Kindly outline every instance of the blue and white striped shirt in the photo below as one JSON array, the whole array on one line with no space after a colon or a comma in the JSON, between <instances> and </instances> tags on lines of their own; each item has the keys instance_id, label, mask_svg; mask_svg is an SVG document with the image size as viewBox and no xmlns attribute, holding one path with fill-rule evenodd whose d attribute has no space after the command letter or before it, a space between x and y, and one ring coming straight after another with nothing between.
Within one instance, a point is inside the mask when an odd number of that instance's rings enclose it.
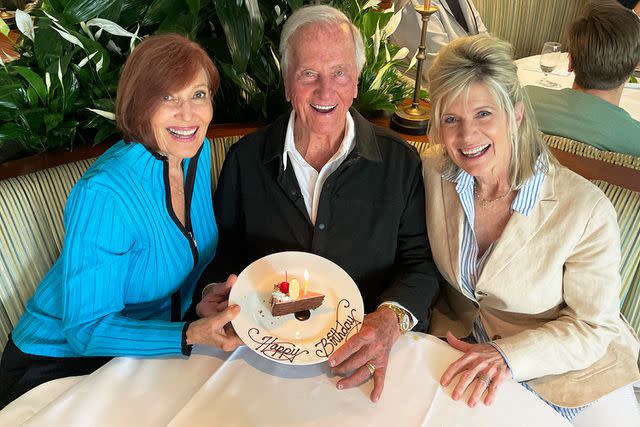
<instances>
[{"instance_id":1,"label":"blue and white striped shirt","mask_svg":"<svg viewBox=\"0 0 640 427\"><path fill-rule=\"evenodd\" d=\"M473 226L475 220L474 199L474 178L461 168L457 173L444 174L443 179L456 183L456 189L464 211L466 220L462 232L462 238L460 252L460 263L462 288L464 295L476 302L475 286L492 251L494 244L492 244L479 259L478 255L479 249ZM512 213L528 216L534 208L539 196L541 186L544 182L548 160L540 156L537 161L535 174L519 190L511 205ZM472 341L482 343L490 343L500 352L509 367L509 362L500 348L489 338L480 316L475 319L473 330L470 337ZM545 401L549 405L564 417L571 421L585 407L575 408L569 408L561 407ZM537 395L526 383L522 382L523 386Z\"/></svg>"}]
</instances>

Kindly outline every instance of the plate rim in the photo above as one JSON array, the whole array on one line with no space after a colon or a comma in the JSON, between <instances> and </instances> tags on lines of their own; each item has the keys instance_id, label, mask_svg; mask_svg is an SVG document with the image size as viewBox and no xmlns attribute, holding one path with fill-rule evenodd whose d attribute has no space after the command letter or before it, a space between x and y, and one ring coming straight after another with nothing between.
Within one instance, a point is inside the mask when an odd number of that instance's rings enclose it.
<instances>
[{"instance_id":1,"label":"plate rim","mask_svg":"<svg viewBox=\"0 0 640 427\"><path fill-rule=\"evenodd\" d=\"M242 275L254 268L256 264L264 262L272 257L295 256L302 256L315 258L322 263L328 263L348 278L357 294L357 301L353 301L345 300L352 306L352 310L356 310L356 321L355 332L358 332L362 324L364 317L364 303L361 292L353 278L341 267L333 261L315 253L302 251L281 251L266 255L252 262L241 271L229 294L229 304L238 303L238 296L233 294L238 292L236 286ZM243 316L243 311L241 310L239 315L231 321L234 329L242 341L250 350L266 360L290 366L307 366L324 362L329 358L322 356L316 356L314 360L299 361L295 360L280 360L269 357L252 347L257 343L250 341L248 344L250 329L258 329L259 331L268 330L250 321L248 316ZM244 321L246 321L254 328L244 328ZM238 326L243 326L242 332L238 331ZM346 337L352 336L352 333ZM331 325L328 330L332 329ZM343 341L340 346L344 344Z\"/></svg>"}]
</instances>

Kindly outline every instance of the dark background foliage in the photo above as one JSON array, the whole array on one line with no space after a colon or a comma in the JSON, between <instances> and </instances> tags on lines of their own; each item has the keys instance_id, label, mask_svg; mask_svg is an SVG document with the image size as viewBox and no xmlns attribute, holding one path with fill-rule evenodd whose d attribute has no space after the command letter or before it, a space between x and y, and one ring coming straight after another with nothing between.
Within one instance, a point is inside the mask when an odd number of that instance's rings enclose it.
<instances>
[{"instance_id":1,"label":"dark background foliage","mask_svg":"<svg viewBox=\"0 0 640 427\"><path fill-rule=\"evenodd\" d=\"M21 57L0 67L0 161L7 160L6 147L12 147L23 155L64 148L69 149L80 143L94 144L117 136L118 132L109 114L113 112L118 78L121 68L133 46L150 33L177 32L199 42L210 54L220 71L222 83L215 100L215 122L270 121L287 109L279 63L278 48L281 28L287 16L310 1L293 0L155 0L151 2L138 0L43 0L41 8L30 13L35 22L33 40L21 34L15 46ZM353 104L365 115L395 108L395 103L409 95L411 88L400 78L395 66L398 61L389 62L384 48L392 58L399 49L383 40L378 57L373 56L374 33L385 26L392 14L370 9L362 10L363 1L341 0L329 2L344 11L362 31L367 49L367 62L359 84L359 95ZM95 25L94 18L106 19L118 25L115 30Z\"/></svg>"}]
</instances>

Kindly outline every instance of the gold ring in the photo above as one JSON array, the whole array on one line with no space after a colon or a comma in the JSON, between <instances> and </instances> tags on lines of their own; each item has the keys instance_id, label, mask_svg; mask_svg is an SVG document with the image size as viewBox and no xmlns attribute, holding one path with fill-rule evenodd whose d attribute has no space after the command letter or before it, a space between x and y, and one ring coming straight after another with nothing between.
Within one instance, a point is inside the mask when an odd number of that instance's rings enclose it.
<instances>
[{"instance_id":1,"label":"gold ring","mask_svg":"<svg viewBox=\"0 0 640 427\"><path fill-rule=\"evenodd\" d=\"M367 362L365 365L369 371L372 376L374 375L376 369L375 366L371 362Z\"/></svg>"},{"instance_id":2,"label":"gold ring","mask_svg":"<svg viewBox=\"0 0 640 427\"><path fill-rule=\"evenodd\" d=\"M479 380L483 382L488 388L491 383L491 377L486 374L482 374L475 377Z\"/></svg>"}]
</instances>

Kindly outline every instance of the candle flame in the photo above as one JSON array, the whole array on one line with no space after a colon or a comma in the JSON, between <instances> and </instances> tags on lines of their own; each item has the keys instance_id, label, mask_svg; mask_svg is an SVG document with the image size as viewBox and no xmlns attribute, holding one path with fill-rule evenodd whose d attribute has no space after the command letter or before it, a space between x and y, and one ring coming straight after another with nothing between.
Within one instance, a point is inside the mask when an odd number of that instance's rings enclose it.
<instances>
[{"instance_id":1,"label":"candle flame","mask_svg":"<svg viewBox=\"0 0 640 427\"><path fill-rule=\"evenodd\" d=\"M305 297L307 293L307 292L309 276L308 270L306 268L304 271L303 294Z\"/></svg>"}]
</instances>

